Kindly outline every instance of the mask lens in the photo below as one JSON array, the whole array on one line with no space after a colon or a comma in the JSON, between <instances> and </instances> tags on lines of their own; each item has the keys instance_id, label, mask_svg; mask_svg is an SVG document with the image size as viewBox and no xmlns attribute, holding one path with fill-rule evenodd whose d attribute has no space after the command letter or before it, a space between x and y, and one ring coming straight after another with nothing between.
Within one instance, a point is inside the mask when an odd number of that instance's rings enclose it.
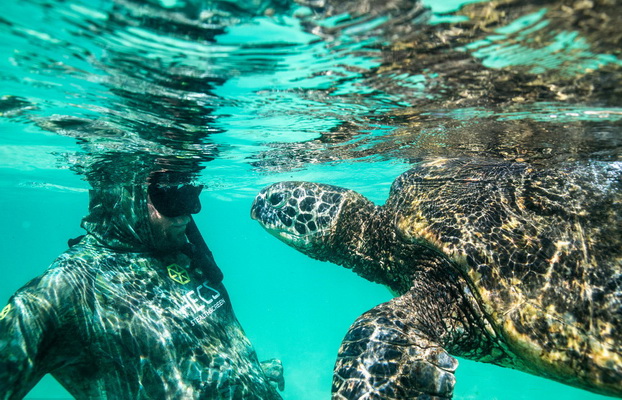
<instances>
[{"instance_id":1,"label":"mask lens","mask_svg":"<svg viewBox=\"0 0 622 400\"><path fill-rule=\"evenodd\" d=\"M151 184L148 188L148 193L152 203L159 213L167 217L171 218L198 213L201 209L199 197L203 187L187 185L179 186L160 186L156 184Z\"/></svg>"}]
</instances>

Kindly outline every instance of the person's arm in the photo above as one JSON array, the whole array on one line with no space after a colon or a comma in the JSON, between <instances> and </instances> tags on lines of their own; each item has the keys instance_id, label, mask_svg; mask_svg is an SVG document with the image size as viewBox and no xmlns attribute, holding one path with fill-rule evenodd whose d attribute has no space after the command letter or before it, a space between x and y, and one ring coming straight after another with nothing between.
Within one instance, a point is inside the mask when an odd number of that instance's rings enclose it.
<instances>
[{"instance_id":1,"label":"person's arm","mask_svg":"<svg viewBox=\"0 0 622 400\"><path fill-rule=\"evenodd\" d=\"M52 287L54 279L37 278L18 291L0 313L0 399L22 399L50 369L50 353L53 349L54 333L58 324L56 300L58 295L57 290L62 290L62 287Z\"/></svg>"}]
</instances>

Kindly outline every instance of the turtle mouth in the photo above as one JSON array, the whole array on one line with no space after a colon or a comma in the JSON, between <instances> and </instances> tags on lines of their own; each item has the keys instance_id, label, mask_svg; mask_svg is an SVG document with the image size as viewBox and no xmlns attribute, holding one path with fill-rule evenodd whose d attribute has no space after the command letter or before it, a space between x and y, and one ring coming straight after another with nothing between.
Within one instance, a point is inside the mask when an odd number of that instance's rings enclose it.
<instances>
[{"instance_id":1,"label":"turtle mouth","mask_svg":"<svg viewBox=\"0 0 622 400\"><path fill-rule=\"evenodd\" d=\"M271 232L285 231L287 230L279 219L277 213L271 208L267 206L266 202L264 197L260 195L255 200L251 208L251 218L257 221L267 230Z\"/></svg>"}]
</instances>

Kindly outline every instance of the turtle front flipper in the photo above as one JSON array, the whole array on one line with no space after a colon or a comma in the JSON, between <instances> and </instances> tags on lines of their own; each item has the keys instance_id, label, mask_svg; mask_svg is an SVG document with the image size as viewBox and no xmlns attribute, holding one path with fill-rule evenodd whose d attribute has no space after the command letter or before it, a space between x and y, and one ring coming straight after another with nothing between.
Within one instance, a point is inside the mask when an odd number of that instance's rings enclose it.
<instances>
[{"instance_id":1,"label":"turtle front flipper","mask_svg":"<svg viewBox=\"0 0 622 400\"><path fill-rule=\"evenodd\" d=\"M457 360L449 355L442 347L404 321L404 313L394 308L393 300L376 307L359 317L347 333L339 351L333 378L333 400L374 399L392 400L403 399L451 399L455 382L454 372L458 365Z\"/></svg>"}]
</instances>

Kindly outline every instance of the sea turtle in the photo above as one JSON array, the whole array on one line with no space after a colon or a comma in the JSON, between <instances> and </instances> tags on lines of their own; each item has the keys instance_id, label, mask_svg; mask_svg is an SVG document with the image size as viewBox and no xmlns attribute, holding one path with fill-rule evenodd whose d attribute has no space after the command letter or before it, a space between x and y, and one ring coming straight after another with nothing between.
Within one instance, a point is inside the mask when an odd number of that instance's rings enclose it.
<instances>
[{"instance_id":1,"label":"sea turtle","mask_svg":"<svg viewBox=\"0 0 622 400\"><path fill-rule=\"evenodd\" d=\"M544 168L517 162L481 160L436 159L421 161L394 181L386 205L378 206L356 192L335 186L306 182L280 182L263 189L255 199L251 213L271 234L311 257L343 265L367 279L388 286L397 296L360 316L347 332L338 354L333 381L333 399L451 399L458 362L451 355L517 369L605 395L622 397L622 186L622 163L589 162Z\"/></svg>"}]
</instances>

